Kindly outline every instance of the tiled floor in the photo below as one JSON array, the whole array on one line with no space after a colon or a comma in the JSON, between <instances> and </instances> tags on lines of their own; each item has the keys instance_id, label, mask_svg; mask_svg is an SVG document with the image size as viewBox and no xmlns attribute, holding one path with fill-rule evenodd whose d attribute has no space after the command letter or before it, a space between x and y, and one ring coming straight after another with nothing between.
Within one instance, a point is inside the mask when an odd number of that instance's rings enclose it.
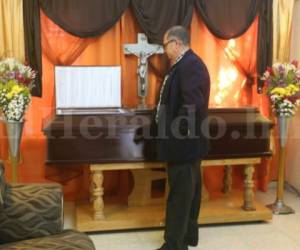
<instances>
[{"instance_id":1,"label":"tiled floor","mask_svg":"<svg viewBox=\"0 0 300 250\"><path fill-rule=\"evenodd\" d=\"M199 247L189 247L190 250L278 250L300 250L300 197L289 191L285 191L285 202L294 209L296 210L296 214L290 215L275 215L270 223L250 223L229 225L207 226L201 226L199 229ZM97 250L153 250L158 248L163 242L163 232L160 230L153 230L149 231L142 231L119 233L109 233L89 234L96 246ZM275 188L271 188L267 193L257 192L257 199L265 204L268 204L274 201L276 192ZM65 214L65 224L67 228L74 227L74 206L67 202Z\"/></svg>"}]
</instances>

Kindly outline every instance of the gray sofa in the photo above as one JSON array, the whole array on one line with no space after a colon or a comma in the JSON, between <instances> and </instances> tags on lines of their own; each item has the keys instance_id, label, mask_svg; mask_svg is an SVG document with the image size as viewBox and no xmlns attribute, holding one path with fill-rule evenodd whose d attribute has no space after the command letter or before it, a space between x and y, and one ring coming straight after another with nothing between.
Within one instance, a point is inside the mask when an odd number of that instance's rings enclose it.
<instances>
[{"instance_id":1,"label":"gray sofa","mask_svg":"<svg viewBox=\"0 0 300 250\"><path fill-rule=\"evenodd\" d=\"M0 249L11 250L19 250L23 249L32 250L38 249L51 250L59 249L66 250L70 250L74 249L83 250L95 249L94 245L87 235L74 230L63 230L63 193L60 184L6 184L4 178L4 168L3 163L0 159Z\"/></svg>"}]
</instances>

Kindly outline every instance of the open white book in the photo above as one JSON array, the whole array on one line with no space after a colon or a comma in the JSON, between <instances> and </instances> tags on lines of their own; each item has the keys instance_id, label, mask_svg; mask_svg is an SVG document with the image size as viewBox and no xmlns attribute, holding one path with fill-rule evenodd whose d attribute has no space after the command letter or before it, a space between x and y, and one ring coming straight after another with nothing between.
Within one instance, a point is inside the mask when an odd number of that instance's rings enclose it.
<instances>
[{"instance_id":1,"label":"open white book","mask_svg":"<svg viewBox=\"0 0 300 250\"><path fill-rule=\"evenodd\" d=\"M103 109L114 108L121 108L121 66L55 66L55 83L56 105L56 110L57 114L74 114L103 113Z\"/></svg>"}]
</instances>

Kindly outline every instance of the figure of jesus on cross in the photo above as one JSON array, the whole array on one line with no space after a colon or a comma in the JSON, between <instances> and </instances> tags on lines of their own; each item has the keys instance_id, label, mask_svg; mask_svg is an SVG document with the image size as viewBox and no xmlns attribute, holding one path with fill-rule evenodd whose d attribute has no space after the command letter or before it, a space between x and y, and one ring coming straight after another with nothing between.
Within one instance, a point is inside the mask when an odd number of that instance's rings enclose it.
<instances>
[{"instance_id":1,"label":"figure of jesus on cross","mask_svg":"<svg viewBox=\"0 0 300 250\"><path fill-rule=\"evenodd\" d=\"M124 47L124 53L127 54L132 54L138 57L138 66L137 70L138 80L138 95L141 99L141 103L139 104L139 108L146 108L145 99L148 93L148 58L154 54L163 54L163 50L162 46L155 44L149 44L146 35L142 33L138 33L138 43L136 44L125 44Z\"/></svg>"}]
</instances>

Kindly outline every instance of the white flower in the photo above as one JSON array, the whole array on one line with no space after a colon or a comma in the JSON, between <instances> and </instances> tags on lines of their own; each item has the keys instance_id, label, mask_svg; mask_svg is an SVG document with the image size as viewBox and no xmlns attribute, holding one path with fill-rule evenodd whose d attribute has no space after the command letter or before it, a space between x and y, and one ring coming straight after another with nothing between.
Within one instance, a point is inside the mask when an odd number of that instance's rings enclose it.
<instances>
[{"instance_id":1,"label":"white flower","mask_svg":"<svg viewBox=\"0 0 300 250\"><path fill-rule=\"evenodd\" d=\"M284 65L280 64L282 63L277 62L272 65L273 70L278 70L279 67Z\"/></svg>"},{"instance_id":2,"label":"white flower","mask_svg":"<svg viewBox=\"0 0 300 250\"><path fill-rule=\"evenodd\" d=\"M270 76L270 75L269 71L265 71L262 78L260 78L264 81L267 80Z\"/></svg>"},{"instance_id":3,"label":"white flower","mask_svg":"<svg viewBox=\"0 0 300 250\"><path fill-rule=\"evenodd\" d=\"M291 71L289 70L295 71L296 69L295 65L293 64L287 63L289 64L285 63L284 66L286 70L286 72Z\"/></svg>"}]
</instances>

